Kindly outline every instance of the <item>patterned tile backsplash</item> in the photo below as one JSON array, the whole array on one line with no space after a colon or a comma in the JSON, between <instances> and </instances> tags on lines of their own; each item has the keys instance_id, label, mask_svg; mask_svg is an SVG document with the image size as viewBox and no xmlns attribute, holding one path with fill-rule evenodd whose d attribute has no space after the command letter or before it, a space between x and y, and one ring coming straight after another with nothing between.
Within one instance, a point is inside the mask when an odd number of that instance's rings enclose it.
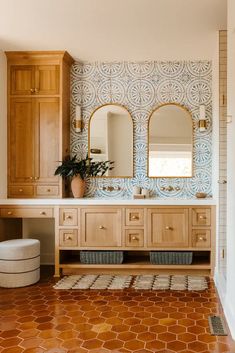
<instances>
[{"instance_id":1,"label":"patterned tile backsplash","mask_svg":"<svg viewBox=\"0 0 235 353\"><path fill-rule=\"evenodd\" d=\"M150 196L164 198L170 197L187 199L194 197L196 192L200 191L212 196L212 97L211 88L212 76L211 61L148 61L146 62L134 62L76 63L72 66L71 81L71 119L74 119L75 105L81 105L84 128L82 133L76 133L71 123L71 153L82 157L86 157L88 146L88 124L91 114L97 107L107 103L119 103L126 107L132 115L134 126L134 177L129 179L121 178L93 178L88 180L86 196L91 197L114 198L128 198L132 196L133 186L140 186L150 190ZM171 102L178 103L186 107L192 113L194 138L193 155L193 162L194 172L192 178L147 178L148 128L148 119L153 109L162 104ZM199 104L204 104L206 108L206 114L208 129L204 132L199 132L197 124L199 117ZM103 186L120 186L121 190L111 191L102 190ZM173 191L162 191L161 188L170 185L177 189Z\"/></svg>"}]
</instances>

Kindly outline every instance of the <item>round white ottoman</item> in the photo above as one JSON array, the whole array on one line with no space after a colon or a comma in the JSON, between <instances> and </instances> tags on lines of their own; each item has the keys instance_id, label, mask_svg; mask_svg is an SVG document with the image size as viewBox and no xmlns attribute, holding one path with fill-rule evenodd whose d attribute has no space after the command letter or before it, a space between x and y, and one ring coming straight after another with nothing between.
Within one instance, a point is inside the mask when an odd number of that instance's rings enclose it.
<instances>
[{"instance_id":1,"label":"round white ottoman","mask_svg":"<svg viewBox=\"0 0 235 353\"><path fill-rule=\"evenodd\" d=\"M0 242L0 287L11 288L22 287L30 285L35 283L39 281L40 277L40 242L35 239L16 239Z\"/></svg>"}]
</instances>

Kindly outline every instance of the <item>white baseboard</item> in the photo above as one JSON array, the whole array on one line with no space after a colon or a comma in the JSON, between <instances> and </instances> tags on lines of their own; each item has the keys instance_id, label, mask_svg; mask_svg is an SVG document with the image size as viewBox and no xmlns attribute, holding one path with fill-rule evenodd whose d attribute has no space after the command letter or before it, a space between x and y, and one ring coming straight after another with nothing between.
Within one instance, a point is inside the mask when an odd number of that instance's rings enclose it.
<instances>
[{"instance_id":1,"label":"white baseboard","mask_svg":"<svg viewBox=\"0 0 235 353\"><path fill-rule=\"evenodd\" d=\"M224 277L216 271L214 279L215 283L220 299L223 309L224 313L232 338L235 339L235 310L234 305L232 305L230 300L227 295L226 290L226 283Z\"/></svg>"}]
</instances>

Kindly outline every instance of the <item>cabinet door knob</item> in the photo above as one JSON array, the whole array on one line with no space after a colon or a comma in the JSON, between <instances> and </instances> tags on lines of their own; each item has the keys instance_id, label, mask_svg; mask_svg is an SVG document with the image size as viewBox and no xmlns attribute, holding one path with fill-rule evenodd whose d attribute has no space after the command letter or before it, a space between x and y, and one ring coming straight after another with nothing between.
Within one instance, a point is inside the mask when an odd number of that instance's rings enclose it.
<instances>
[{"instance_id":1,"label":"cabinet door knob","mask_svg":"<svg viewBox=\"0 0 235 353\"><path fill-rule=\"evenodd\" d=\"M104 229L105 227L101 225L100 224L99 229Z\"/></svg>"},{"instance_id":2,"label":"cabinet door knob","mask_svg":"<svg viewBox=\"0 0 235 353\"><path fill-rule=\"evenodd\" d=\"M166 225L165 230L173 230L173 228L169 226L167 226Z\"/></svg>"},{"instance_id":3,"label":"cabinet door knob","mask_svg":"<svg viewBox=\"0 0 235 353\"><path fill-rule=\"evenodd\" d=\"M38 177L34 177L35 180L38 180L40 178Z\"/></svg>"},{"instance_id":4,"label":"cabinet door knob","mask_svg":"<svg viewBox=\"0 0 235 353\"><path fill-rule=\"evenodd\" d=\"M8 211L7 213L8 215L12 215L14 213L12 211Z\"/></svg>"},{"instance_id":5,"label":"cabinet door knob","mask_svg":"<svg viewBox=\"0 0 235 353\"><path fill-rule=\"evenodd\" d=\"M72 219L72 216L69 215L64 218L68 219Z\"/></svg>"},{"instance_id":6,"label":"cabinet door knob","mask_svg":"<svg viewBox=\"0 0 235 353\"><path fill-rule=\"evenodd\" d=\"M206 219L206 217L202 215L201 216L200 214L199 219Z\"/></svg>"},{"instance_id":7,"label":"cabinet door knob","mask_svg":"<svg viewBox=\"0 0 235 353\"><path fill-rule=\"evenodd\" d=\"M19 192L23 192L23 188L22 190L20 187Z\"/></svg>"},{"instance_id":8,"label":"cabinet door knob","mask_svg":"<svg viewBox=\"0 0 235 353\"><path fill-rule=\"evenodd\" d=\"M30 179L31 180L33 180L35 178L31 176Z\"/></svg>"},{"instance_id":9,"label":"cabinet door knob","mask_svg":"<svg viewBox=\"0 0 235 353\"><path fill-rule=\"evenodd\" d=\"M50 192L51 190L52 189L47 189L47 192Z\"/></svg>"},{"instance_id":10,"label":"cabinet door knob","mask_svg":"<svg viewBox=\"0 0 235 353\"><path fill-rule=\"evenodd\" d=\"M36 91L34 90L36 89L32 88L30 90L31 93L34 93Z\"/></svg>"},{"instance_id":11,"label":"cabinet door knob","mask_svg":"<svg viewBox=\"0 0 235 353\"><path fill-rule=\"evenodd\" d=\"M46 212L45 211L41 211L40 214L41 215L46 215Z\"/></svg>"}]
</instances>

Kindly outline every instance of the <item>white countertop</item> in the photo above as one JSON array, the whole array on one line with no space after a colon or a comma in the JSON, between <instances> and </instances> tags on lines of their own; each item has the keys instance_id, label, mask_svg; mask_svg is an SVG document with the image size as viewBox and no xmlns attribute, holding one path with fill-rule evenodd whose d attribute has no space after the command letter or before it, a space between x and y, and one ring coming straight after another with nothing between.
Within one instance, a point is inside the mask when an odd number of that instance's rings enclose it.
<instances>
[{"instance_id":1,"label":"white countertop","mask_svg":"<svg viewBox=\"0 0 235 353\"><path fill-rule=\"evenodd\" d=\"M71 198L64 198L62 199L0 199L0 205L62 205L75 205L79 206L106 205L148 205L152 206L157 205L161 206L168 205L176 206L177 205L185 205L189 206L194 205L216 205L216 200L212 198L198 199L190 199L164 198L166 199L160 198L136 199L114 199L92 198L83 198L79 199Z\"/></svg>"}]
</instances>

